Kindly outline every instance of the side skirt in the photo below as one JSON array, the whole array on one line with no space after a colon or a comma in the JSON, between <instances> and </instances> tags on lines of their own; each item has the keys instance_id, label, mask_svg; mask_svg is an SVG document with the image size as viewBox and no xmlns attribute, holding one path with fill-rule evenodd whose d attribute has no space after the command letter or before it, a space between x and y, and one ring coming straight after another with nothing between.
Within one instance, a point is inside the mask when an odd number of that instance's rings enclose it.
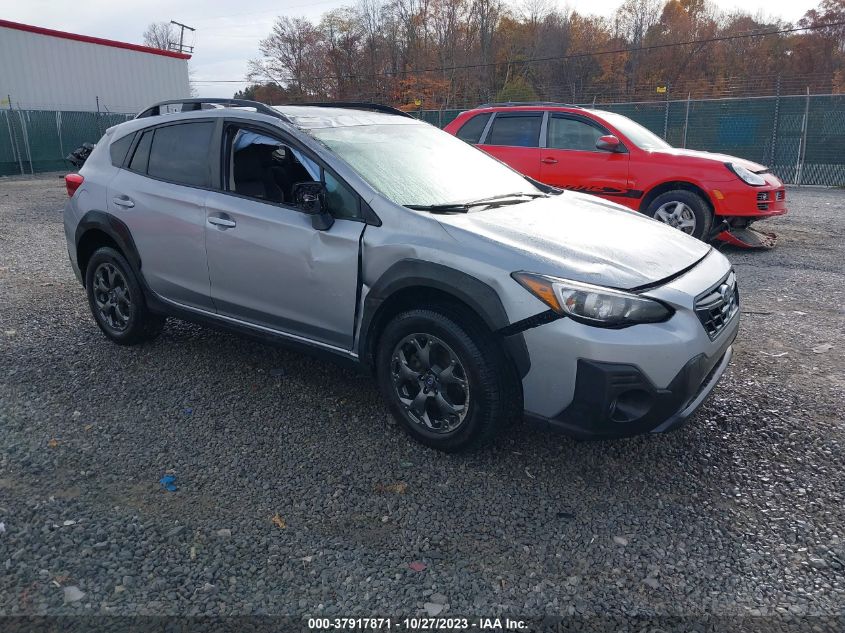
<instances>
[{"instance_id":1,"label":"side skirt","mask_svg":"<svg viewBox=\"0 0 845 633\"><path fill-rule=\"evenodd\" d=\"M230 317L183 305L161 297L145 288L145 299L150 310L159 314L195 323L221 331L249 337L266 343L291 349L322 359L329 360L347 368L351 368L361 371L365 370L354 352L316 341L243 321Z\"/></svg>"}]
</instances>

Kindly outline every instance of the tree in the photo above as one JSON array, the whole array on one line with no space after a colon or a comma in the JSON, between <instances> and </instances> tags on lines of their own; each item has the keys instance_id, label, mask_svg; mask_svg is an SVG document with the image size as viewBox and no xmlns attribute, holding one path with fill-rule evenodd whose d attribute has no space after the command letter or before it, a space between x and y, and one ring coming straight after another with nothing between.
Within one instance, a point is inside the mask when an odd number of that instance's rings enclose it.
<instances>
[{"instance_id":1,"label":"tree","mask_svg":"<svg viewBox=\"0 0 845 633\"><path fill-rule=\"evenodd\" d=\"M637 49L642 46L647 33L658 22L661 12L660 0L624 0L615 13L615 28L617 36L623 38L632 49L625 65L626 92L632 92L637 85L641 54Z\"/></svg>"},{"instance_id":2,"label":"tree","mask_svg":"<svg viewBox=\"0 0 845 633\"><path fill-rule=\"evenodd\" d=\"M252 100L273 105L281 105L290 101L290 97L289 92L277 84L271 83L256 83L248 86L234 94L232 98L241 99Z\"/></svg>"},{"instance_id":3,"label":"tree","mask_svg":"<svg viewBox=\"0 0 845 633\"><path fill-rule=\"evenodd\" d=\"M781 77L786 90L845 91L845 29L823 25L845 20L845 0L820 0L818 7L807 12L800 25L814 28L805 32L745 37L749 34L780 30L789 24L740 11L721 12L713 0L617 0L620 6L609 18L556 9L554 0L349 0L354 3L325 13L318 22L302 18L278 17L269 36L260 42L261 57L249 64L249 80L284 91L272 99L321 99L370 100L413 108L460 108L495 99L543 98L581 103L594 100L656 98L656 86L669 86L669 99L692 92L695 97L772 94Z\"/></svg>"},{"instance_id":4,"label":"tree","mask_svg":"<svg viewBox=\"0 0 845 633\"><path fill-rule=\"evenodd\" d=\"M494 36L502 16L503 10L501 0L472 0L470 11L470 19L471 27L476 33L479 55L479 60L481 64L483 98L488 99L494 92L490 63L493 59Z\"/></svg>"},{"instance_id":5,"label":"tree","mask_svg":"<svg viewBox=\"0 0 845 633\"><path fill-rule=\"evenodd\" d=\"M333 75L333 94L339 99L355 99L358 95L356 89L357 83L353 78L358 71L358 62L361 55L363 35L363 30L351 8L347 7L333 10L325 13L318 27L325 45L325 55Z\"/></svg>"},{"instance_id":6,"label":"tree","mask_svg":"<svg viewBox=\"0 0 845 633\"><path fill-rule=\"evenodd\" d=\"M179 37L173 25L166 22L156 22L148 25L143 34L144 46L166 50L174 50L178 47Z\"/></svg>"},{"instance_id":7,"label":"tree","mask_svg":"<svg viewBox=\"0 0 845 633\"><path fill-rule=\"evenodd\" d=\"M518 76L509 80L501 89L496 96L496 102L518 102L533 101L537 100L537 96L530 84L522 77Z\"/></svg>"},{"instance_id":8,"label":"tree","mask_svg":"<svg viewBox=\"0 0 845 633\"><path fill-rule=\"evenodd\" d=\"M292 18L285 16L277 18L270 36L260 42L258 47L263 59L250 61L249 67L248 80L267 80L286 87L297 97L319 97L325 94L327 86L326 71L327 67L324 42L321 32L306 18Z\"/></svg>"}]
</instances>

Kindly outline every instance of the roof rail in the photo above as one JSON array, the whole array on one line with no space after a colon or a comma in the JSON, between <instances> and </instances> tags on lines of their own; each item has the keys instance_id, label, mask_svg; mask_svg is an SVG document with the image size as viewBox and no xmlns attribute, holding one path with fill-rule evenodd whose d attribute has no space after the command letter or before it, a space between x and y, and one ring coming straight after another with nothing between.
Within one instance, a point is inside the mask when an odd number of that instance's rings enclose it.
<instances>
[{"instance_id":1,"label":"roof rail","mask_svg":"<svg viewBox=\"0 0 845 633\"><path fill-rule=\"evenodd\" d=\"M542 101L535 101L531 102L511 102L489 103L481 104L475 108L504 107L533 106L547 106L560 107L579 108L583 107L573 104L556 102Z\"/></svg>"},{"instance_id":2,"label":"roof rail","mask_svg":"<svg viewBox=\"0 0 845 633\"><path fill-rule=\"evenodd\" d=\"M378 112L411 118L415 118L410 114L399 109L381 104L366 102L310 102L306 103L291 103L285 105L297 106L295 105L307 106L330 107L339 108L371 110Z\"/></svg>"},{"instance_id":3,"label":"roof rail","mask_svg":"<svg viewBox=\"0 0 845 633\"><path fill-rule=\"evenodd\" d=\"M232 107L247 107L254 108L256 112L284 120L289 121L283 114L266 104L261 102L243 99L211 98L187 98L181 99L168 100L159 102L145 109L135 117L136 119L159 115L163 113L160 107L170 105L183 105L182 112L202 110L203 104L218 105ZM185 108L186 105L193 106L190 108Z\"/></svg>"}]
</instances>

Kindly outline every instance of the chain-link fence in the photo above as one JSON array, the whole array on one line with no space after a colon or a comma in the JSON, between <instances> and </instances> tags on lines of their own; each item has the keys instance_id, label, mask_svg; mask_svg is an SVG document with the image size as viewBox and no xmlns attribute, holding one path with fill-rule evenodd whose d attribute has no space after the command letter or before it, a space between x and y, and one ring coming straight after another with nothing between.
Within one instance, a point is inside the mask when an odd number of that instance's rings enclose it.
<instances>
[{"instance_id":1,"label":"chain-link fence","mask_svg":"<svg viewBox=\"0 0 845 633\"><path fill-rule=\"evenodd\" d=\"M638 122L676 146L730 154L767 165L787 183L845 186L845 153L839 149L845 146L845 95L796 95L786 96L685 100L669 100L587 105L620 113ZM21 174L70 169L63 157L85 142L95 143L106 128L131 118L132 114L11 110L0 110L0 175ZM414 112L416 116L441 127L453 120L461 110L425 110Z\"/></svg>"},{"instance_id":2,"label":"chain-link fence","mask_svg":"<svg viewBox=\"0 0 845 633\"><path fill-rule=\"evenodd\" d=\"M583 105L620 113L640 123L675 146L722 153L744 158L769 166L774 173L789 184L803 184L845 186L845 153L839 149L845 145L845 95L797 95L785 96L684 100L669 100ZM461 110L424 110L413 114L431 123L443 127L453 120Z\"/></svg>"},{"instance_id":3,"label":"chain-link fence","mask_svg":"<svg viewBox=\"0 0 845 633\"><path fill-rule=\"evenodd\" d=\"M0 175L25 174L70 169L70 165L64 157L85 142L96 143L107 128L132 118L135 114L123 114L90 112L5 109L0 111Z\"/></svg>"}]
</instances>

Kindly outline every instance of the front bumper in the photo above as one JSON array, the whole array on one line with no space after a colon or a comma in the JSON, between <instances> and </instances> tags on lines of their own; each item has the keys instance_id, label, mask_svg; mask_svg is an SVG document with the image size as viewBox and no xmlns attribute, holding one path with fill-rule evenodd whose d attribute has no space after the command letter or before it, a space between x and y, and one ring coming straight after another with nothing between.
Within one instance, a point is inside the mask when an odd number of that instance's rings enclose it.
<instances>
[{"instance_id":1,"label":"front bumper","mask_svg":"<svg viewBox=\"0 0 845 633\"><path fill-rule=\"evenodd\" d=\"M566 409L552 419L528 415L532 421L579 439L606 439L630 436L646 433L663 433L682 426L707 398L725 371L732 356L732 338L721 355L712 360L702 354L690 360L665 389L656 388L635 365L607 363L579 360L574 399Z\"/></svg>"},{"instance_id":2,"label":"front bumper","mask_svg":"<svg viewBox=\"0 0 845 633\"><path fill-rule=\"evenodd\" d=\"M728 187L717 185L711 188L710 197L714 204L716 216L731 217L741 217L754 220L782 215L787 212L787 193L785 187L777 178L770 174L766 174L767 185L754 187L743 184L732 184Z\"/></svg>"},{"instance_id":3,"label":"front bumper","mask_svg":"<svg viewBox=\"0 0 845 633\"><path fill-rule=\"evenodd\" d=\"M735 304L733 316L719 324L715 331L707 330L709 310L715 292L729 279L730 265L724 257L714 250L696 266L680 277L645 293L672 306L676 312L667 322L638 325L619 330L595 328L563 318L526 330L523 334L531 360L531 369L523 379L523 395L526 418L580 438L606 438L667 431L680 425L698 408L724 373L732 354L731 347L739 328L739 309Z\"/></svg>"}]
</instances>

